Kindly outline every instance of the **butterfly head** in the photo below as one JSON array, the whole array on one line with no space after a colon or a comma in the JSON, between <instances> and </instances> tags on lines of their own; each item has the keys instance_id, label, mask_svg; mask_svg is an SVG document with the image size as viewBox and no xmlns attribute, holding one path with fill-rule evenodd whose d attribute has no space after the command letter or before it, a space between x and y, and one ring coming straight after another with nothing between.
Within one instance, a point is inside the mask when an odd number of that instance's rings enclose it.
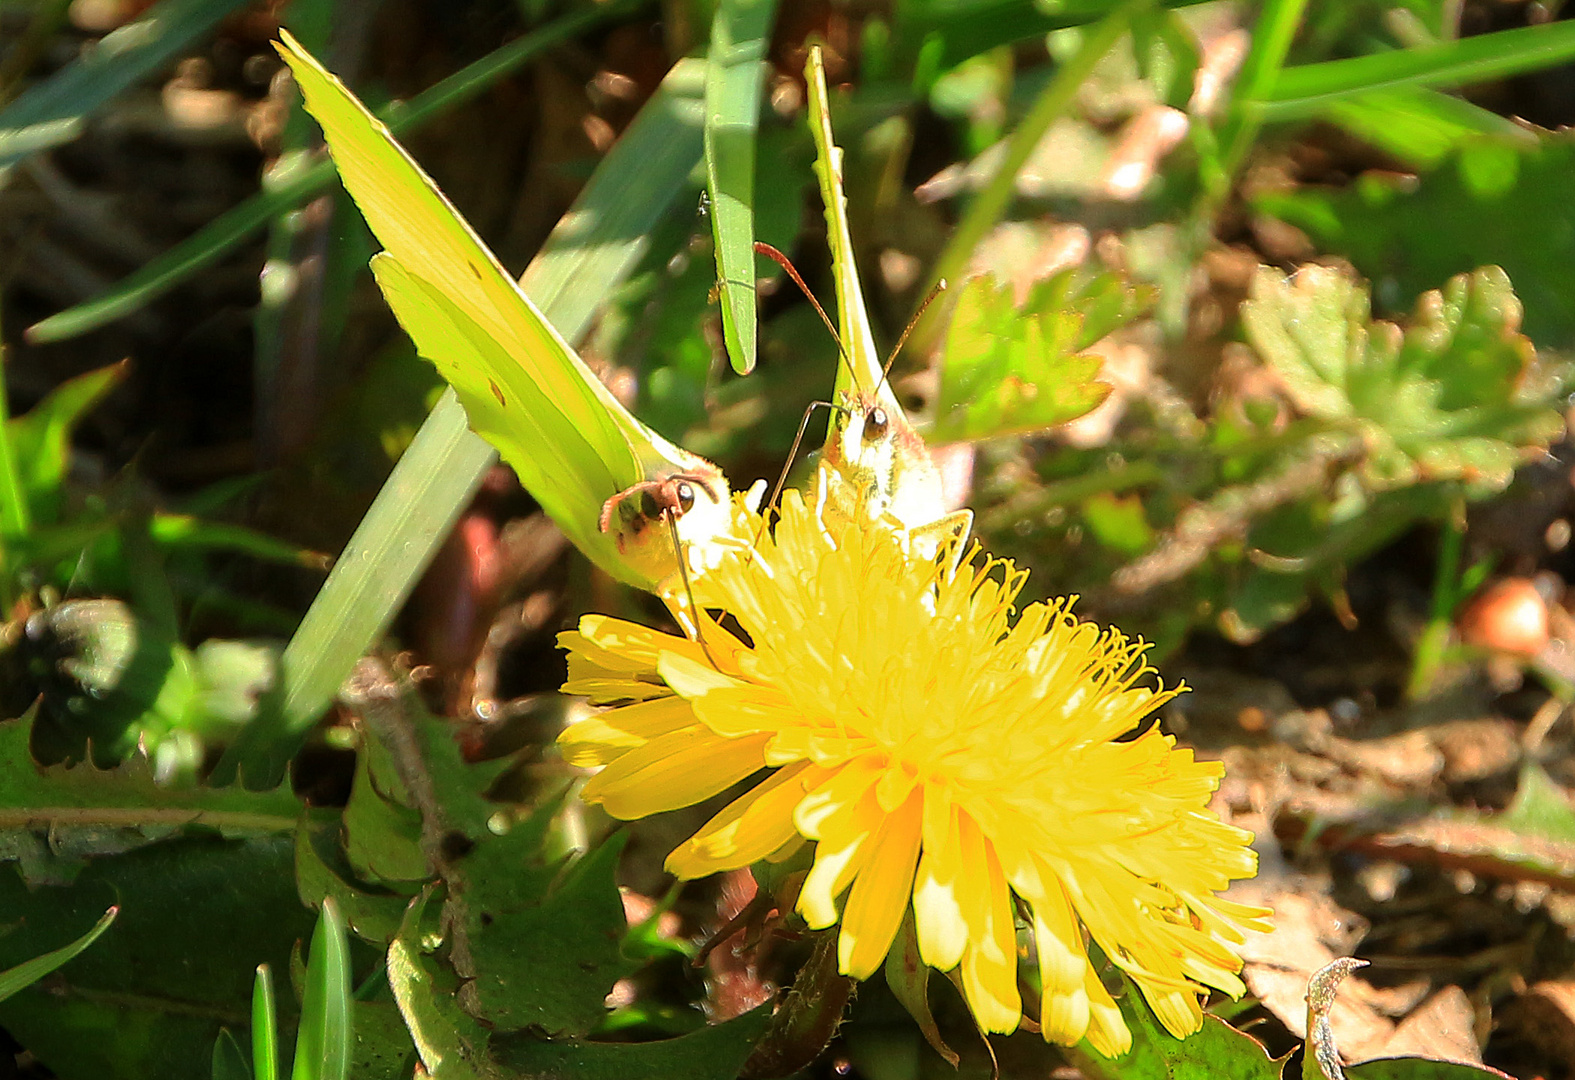
<instances>
[{"instance_id":1,"label":"butterfly head","mask_svg":"<svg viewBox=\"0 0 1575 1080\"><path fill-rule=\"evenodd\" d=\"M939 478L922 439L900 410L871 395L856 393L845 398L833 421L833 431L825 450L825 459L857 502L857 510L874 519L890 513L909 528L932 520L940 514Z\"/></svg>"},{"instance_id":2,"label":"butterfly head","mask_svg":"<svg viewBox=\"0 0 1575 1080\"><path fill-rule=\"evenodd\" d=\"M719 470L704 461L697 467L642 481L611 496L603 505L599 525L602 532L614 534L620 554L655 580L662 580L676 570L675 535L681 548L701 547L728 529L731 523L729 486Z\"/></svg>"}]
</instances>

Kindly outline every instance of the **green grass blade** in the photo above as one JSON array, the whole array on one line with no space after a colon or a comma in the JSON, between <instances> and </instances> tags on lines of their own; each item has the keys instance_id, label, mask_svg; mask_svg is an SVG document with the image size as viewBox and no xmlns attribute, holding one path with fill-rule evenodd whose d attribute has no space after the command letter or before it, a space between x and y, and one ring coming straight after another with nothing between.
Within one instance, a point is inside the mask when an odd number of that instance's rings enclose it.
<instances>
[{"instance_id":1,"label":"green grass blade","mask_svg":"<svg viewBox=\"0 0 1575 1080\"><path fill-rule=\"evenodd\" d=\"M942 280L957 281L978 243L1009 209L1015 193L1017 176L1051 124L1071 107L1079 86L1128 30L1137 1L1120 5L1086 33L1076 54L1060 67L1011 136L1001 165L967 210L931 272L930 285ZM912 336L912 348L919 353L933 343L944 322L943 304L933 304L915 326Z\"/></svg>"},{"instance_id":2,"label":"green grass blade","mask_svg":"<svg viewBox=\"0 0 1575 1080\"><path fill-rule=\"evenodd\" d=\"M279 707L243 731L216 770L215 783L230 782L238 768L249 785L272 787L355 663L388 625L471 495L493 456L492 448L468 430L462 409L448 390L420 430L351 539L282 656ZM599 306L643 257L649 231L660 221L700 159L702 150L704 64L685 60L676 66L609 154L521 279L527 294L570 343L582 337Z\"/></svg>"},{"instance_id":3,"label":"green grass blade","mask_svg":"<svg viewBox=\"0 0 1575 1080\"><path fill-rule=\"evenodd\" d=\"M1416 167L1430 168L1465 141L1487 135L1531 148L1536 145L1536 134L1512 121L1462 99L1419 86L1397 86L1333 100L1318 111L1319 116Z\"/></svg>"},{"instance_id":4,"label":"green grass blade","mask_svg":"<svg viewBox=\"0 0 1575 1080\"><path fill-rule=\"evenodd\" d=\"M1565 21L1495 32L1421 47L1298 66L1283 70L1257 104L1264 120L1285 120L1306 117L1337 99L1385 87L1406 86L1455 87L1526 73L1575 60L1575 23Z\"/></svg>"},{"instance_id":5,"label":"green grass blade","mask_svg":"<svg viewBox=\"0 0 1575 1080\"><path fill-rule=\"evenodd\" d=\"M234 207L168 251L131 274L101 295L38 322L25 331L28 342L49 343L75 337L135 312L217 260L285 212L330 188L338 176L329 160L296 158L275 169L265 182L265 190ZM615 0L609 3L589 6L505 45L404 103L394 103L376 112L397 136L417 128L444 111L471 98L543 52L610 21L628 16L648 4L650 0Z\"/></svg>"},{"instance_id":6,"label":"green grass blade","mask_svg":"<svg viewBox=\"0 0 1575 1080\"><path fill-rule=\"evenodd\" d=\"M244 4L246 0L162 0L135 21L119 27L54 76L24 92L0 114L0 173L34 151L70 141L80 132L87 116L132 84L160 68L217 24L221 19Z\"/></svg>"},{"instance_id":7,"label":"green grass blade","mask_svg":"<svg viewBox=\"0 0 1575 1080\"><path fill-rule=\"evenodd\" d=\"M349 950L345 921L334 899L325 898L310 948L292 1071L292 1080L344 1080L348 1074L352 1045L352 1023Z\"/></svg>"},{"instance_id":8,"label":"green grass blade","mask_svg":"<svg viewBox=\"0 0 1575 1080\"><path fill-rule=\"evenodd\" d=\"M263 963L256 970L252 1002L251 1031L253 1070L254 1080L279 1080L276 1008L270 967Z\"/></svg>"},{"instance_id":9,"label":"green grass blade","mask_svg":"<svg viewBox=\"0 0 1575 1080\"><path fill-rule=\"evenodd\" d=\"M756 283L753 209L754 199L755 143L764 72L776 0L720 0L713 22L706 81L704 147L725 343L730 362L737 373L746 374L754 369L756 353Z\"/></svg>"},{"instance_id":10,"label":"green grass blade","mask_svg":"<svg viewBox=\"0 0 1575 1080\"><path fill-rule=\"evenodd\" d=\"M119 912L119 907L110 907L92 929L73 942L18 965L0 973L0 1002L54 971L85 950L113 923Z\"/></svg>"},{"instance_id":11,"label":"green grass blade","mask_svg":"<svg viewBox=\"0 0 1575 1080\"><path fill-rule=\"evenodd\" d=\"M1278 79L1308 0L1266 0L1260 11L1247 56L1232 89L1230 106L1219 136L1221 173L1214 178L1213 200L1222 199L1243 159L1256 137L1261 119L1256 110L1258 102L1267 95Z\"/></svg>"},{"instance_id":12,"label":"green grass blade","mask_svg":"<svg viewBox=\"0 0 1575 1080\"><path fill-rule=\"evenodd\" d=\"M211 1065L211 1080L251 1080L251 1073L246 1063L244 1055L234 1035L226 1028L221 1028L215 1042Z\"/></svg>"}]
</instances>

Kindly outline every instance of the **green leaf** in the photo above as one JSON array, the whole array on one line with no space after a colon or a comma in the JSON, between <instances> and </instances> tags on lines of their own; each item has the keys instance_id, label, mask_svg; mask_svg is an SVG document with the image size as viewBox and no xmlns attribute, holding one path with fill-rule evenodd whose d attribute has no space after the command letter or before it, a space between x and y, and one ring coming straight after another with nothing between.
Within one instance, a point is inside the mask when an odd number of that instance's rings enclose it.
<instances>
[{"instance_id":1,"label":"green leaf","mask_svg":"<svg viewBox=\"0 0 1575 1080\"><path fill-rule=\"evenodd\" d=\"M256 968L251 1007L252 1056L254 1080L278 1080L279 1072L277 1020L271 970L269 964L261 964Z\"/></svg>"},{"instance_id":2,"label":"green leaf","mask_svg":"<svg viewBox=\"0 0 1575 1080\"><path fill-rule=\"evenodd\" d=\"M98 297L50 317L27 329L28 341L41 344L73 337L135 312L206 267L212 265L248 237L276 220L278 216L333 186L337 175L330 161L295 158L281 162L266 179L265 190L217 218ZM586 31L639 9L648 0L614 0L584 7L498 49L405 102L392 104L378 113L396 135L417 128L430 119L485 90L501 78L546 51Z\"/></svg>"},{"instance_id":3,"label":"green leaf","mask_svg":"<svg viewBox=\"0 0 1575 1080\"><path fill-rule=\"evenodd\" d=\"M463 886L456 888L446 920L463 934L464 948L455 950L455 966L466 983L463 1002L496 1031L511 1031L531 1027L555 1036L584 1036L605 1017L605 997L617 980L631 974L638 966L623 955L620 944L628 926L614 876L626 834L619 834L570 863L545 860L543 846L555 806L551 804L505 834L485 839L462 863Z\"/></svg>"},{"instance_id":4,"label":"green leaf","mask_svg":"<svg viewBox=\"0 0 1575 1080\"><path fill-rule=\"evenodd\" d=\"M87 116L137 81L162 67L242 5L245 0L164 0L145 11L141 17L112 31L59 73L25 92L0 113L0 177L20 159L34 152L71 141L82 131Z\"/></svg>"},{"instance_id":5,"label":"green leaf","mask_svg":"<svg viewBox=\"0 0 1575 1080\"><path fill-rule=\"evenodd\" d=\"M0 723L0 755L13 766L0 773L0 856L19 860L26 879L35 884L58 881L76 871L75 858L102 850L120 850L161 838L174 831L195 827L235 834L285 834L293 828L300 806L287 785L263 793L201 787L160 787L145 757L137 756L109 771L89 766L39 768L32 763L29 719Z\"/></svg>"},{"instance_id":6,"label":"green leaf","mask_svg":"<svg viewBox=\"0 0 1575 1080\"><path fill-rule=\"evenodd\" d=\"M1493 266L1452 279L1443 290L1421 298L1409 329L1370 319L1367 293L1338 271L1308 265L1292 280L1269 268L1260 268L1242 313L1248 339L1280 377L1293 403L1306 414L1358 430L1370 445L1362 476L1374 491L1437 479L1461 481L1485 490L1502 490L1516 466L1556 436L1562 422L1553 402L1557 387L1532 377L1533 347L1518 331L1521 308L1503 271Z\"/></svg>"},{"instance_id":7,"label":"green leaf","mask_svg":"<svg viewBox=\"0 0 1575 1080\"><path fill-rule=\"evenodd\" d=\"M395 891L384 885L359 879L344 853L342 823L338 814L331 811L311 812L303 818L296 837L295 873L301 902L316 907L331 897L343 912L348 928L364 940L375 943L389 943L397 932L409 899L407 893Z\"/></svg>"},{"instance_id":8,"label":"green leaf","mask_svg":"<svg viewBox=\"0 0 1575 1080\"><path fill-rule=\"evenodd\" d=\"M427 1074L434 1080L477 1080L494 1075L486 1056L492 1033L460 1007L455 997L457 982L451 970L441 969L422 954L420 926L428 898L425 894L411 902L387 954L387 972L389 984Z\"/></svg>"},{"instance_id":9,"label":"green leaf","mask_svg":"<svg viewBox=\"0 0 1575 1080\"><path fill-rule=\"evenodd\" d=\"M1412 1057L1408 1058L1376 1059L1345 1067L1346 1080L1512 1080L1511 1075L1490 1067Z\"/></svg>"},{"instance_id":10,"label":"green leaf","mask_svg":"<svg viewBox=\"0 0 1575 1080\"><path fill-rule=\"evenodd\" d=\"M1486 136L1527 148L1536 147L1537 135L1506 118L1457 97L1421 87L1397 86L1334 100L1321 109L1321 117L1414 166L1429 169L1462 146Z\"/></svg>"},{"instance_id":11,"label":"green leaf","mask_svg":"<svg viewBox=\"0 0 1575 1080\"><path fill-rule=\"evenodd\" d=\"M36 524L58 522L64 493L62 487L68 466L71 434L84 415L107 396L128 374L129 364L123 361L70 379L56 388L29 412L7 421L5 434L27 500L30 517Z\"/></svg>"},{"instance_id":12,"label":"green leaf","mask_svg":"<svg viewBox=\"0 0 1575 1080\"><path fill-rule=\"evenodd\" d=\"M1562 64L1575 58L1575 24L1555 22L1444 41L1430 45L1282 69L1268 91L1256 103L1264 119L1281 120L1303 117L1339 98L1395 86L1454 87L1504 78Z\"/></svg>"},{"instance_id":13,"label":"green leaf","mask_svg":"<svg viewBox=\"0 0 1575 1080\"><path fill-rule=\"evenodd\" d=\"M747 374L754 369L756 349L756 279L754 241L755 138L776 0L719 0L713 21L706 73L704 147L725 342L730 361L736 373Z\"/></svg>"},{"instance_id":14,"label":"green leaf","mask_svg":"<svg viewBox=\"0 0 1575 1080\"><path fill-rule=\"evenodd\" d=\"M421 844L422 824L420 812L399 801L399 793L389 789L394 782L392 765L379 771L383 778L380 784L374 777L373 759L387 756L376 739L366 741L357 757L356 773L343 819L345 854L361 880L372 882L425 882L432 875Z\"/></svg>"},{"instance_id":15,"label":"green leaf","mask_svg":"<svg viewBox=\"0 0 1575 1080\"><path fill-rule=\"evenodd\" d=\"M1575 137L1561 133L1543 136L1529 150L1493 137L1472 141L1419 179L1400 182L1373 177L1336 192L1310 190L1262 196L1254 205L1309 232L1323 249L1348 256L1362 274L1382 285L1379 294L1389 311L1402 307L1449 276L1489 263L1502 266L1516 284L1526 308L1526 333L1540 345L1566 348L1575 343L1575 202L1567 198L1568 178L1575 169Z\"/></svg>"},{"instance_id":16,"label":"green leaf","mask_svg":"<svg viewBox=\"0 0 1575 1080\"><path fill-rule=\"evenodd\" d=\"M292 1080L346 1080L351 1055L352 1035L348 941L344 920L332 898L325 898L312 939L293 1061Z\"/></svg>"},{"instance_id":17,"label":"green leaf","mask_svg":"<svg viewBox=\"0 0 1575 1080\"><path fill-rule=\"evenodd\" d=\"M0 1002L65 964L86 949L113 923L118 914L118 907L111 906L93 927L73 942L24 962L0 973Z\"/></svg>"},{"instance_id":18,"label":"green leaf","mask_svg":"<svg viewBox=\"0 0 1575 1080\"><path fill-rule=\"evenodd\" d=\"M58 1076L121 1080L151 1080L206 1075L211 1069L211 1049L220 1029L245 1027L249 1013L253 967L260 962L287 965L293 941L309 932L310 916L294 895L289 838L272 836L230 841L209 834L152 844L119 856L94 858L69 886L26 886L19 875L0 867L0 906L9 921L23 920L28 932L0 937L0 968L31 957L39 940L62 940L76 934L112 902L121 907L116 929L51 977L49 990L34 985L0 1004L0 1024Z\"/></svg>"},{"instance_id":19,"label":"green leaf","mask_svg":"<svg viewBox=\"0 0 1575 1080\"><path fill-rule=\"evenodd\" d=\"M936 418L930 437L938 441L977 439L1044 429L1083 416L1106 398L1111 387L1095 380L1100 364L1098 357L1078 352L1107 332L1108 326L1135 315L1139 307L1138 294L1110 274L1079 284L1074 271L1067 271L1037 285L1021 308L1014 303L1011 287L984 275L969 280L958 299L943 352ZM1117 314L1100 319L1089 320L1087 311L1114 307Z\"/></svg>"},{"instance_id":20,"label":"green leaf","mask_svg":"<svg viewBox=\"0 0 1575 1080\"><path fill-rule=\"evenodd\" d=\"M283 655L280 706L272 718L245 731L222 760L215 778L225 780L241 769L248 784L275 784L306 732L317 720L354 664L387 625L478 485L494 451L468 429L464 413L451 390L442 397L358 527ZM522 286L568 341L583 334L600 304L640 260L648 237L700 159L702 110L699 103L702 75L697 63L679 63L606 158L522 278Z\"/></svg>"},{"instance_id":21,"label":"green leaf","mask_svg":"<svg viewBox=\"0 0 1575 1080\"><path fill-rule=\"evenodd\" d=\"M1492 819L1495 824L1509 828L1522 835L1575 843L1575 809L1562 789L1551 780L1545 770L1535 760L1527 760L1522 767L1515 796L1504 812Z\"/></svg>"},{"instance_id":22,"label":"green leaf","mask_svg":"<svg viewBox=\"0 0 1575 1080\"><path fill-rule=\"evenodd\" d=\"M806 70L810 127L816 147L815 171L823 203L835 285L837 323L844 357L836 372L835 389L838 394L852 392L877 395L879 404L893 415L902 415L901 407L883 374L883 365L876 347L861 288L849 224L843 178L844 151L834 142L823 61L819 47L811 47ZM835 424L828 429L828 441L835 437Z\"/></svg>"},{"instance_id":23,"label":"green leaf","mask_svg":"<svg viewBox=\"0 0 1575 1080\"><path fill-rule=\"evenodd\" d=\"M1134 1040L1130 1051L1111 1060L1100 1055L1084 1040L1076 1049L1076 1056L1088 1064L1084 1075L1113 1080L1215 1080L1224 1076L1236 1080L1279 1080L1284 1059L1272 1060L1261 1043L1216 1017L1205 1013L1200 1031L1179 1040L1160 1024L1134 985L1122 975L1125 990L1114 997Z\"/></svg>"},{"instance_id":24,"label":"green leaf","mask_svg":"<svg viewBox=\"0 0 1575 1080\"><path fill-rule=\"evenodd\" d=\"M494 1055L513 1075L573 1077L577 1080L667 1080L681 1076L686 1080L731 1080L736 1077L770 1019L771 1006L763 1005L734 1019L705 1027L679 1038L634 1044L585 1042L569 1040L546 1041L525 1036L494 1039Z\"/></svg>"}]
</instances>

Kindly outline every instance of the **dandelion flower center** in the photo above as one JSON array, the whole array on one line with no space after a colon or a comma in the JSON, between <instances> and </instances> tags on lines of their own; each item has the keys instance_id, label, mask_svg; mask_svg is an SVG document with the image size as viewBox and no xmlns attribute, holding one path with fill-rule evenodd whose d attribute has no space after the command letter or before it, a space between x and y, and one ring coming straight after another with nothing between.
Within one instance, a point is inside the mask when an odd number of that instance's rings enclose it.
<instances>
[{"instance_id":1,"label":"dandelion flower center","mask_svg":"<svg viewBox=\"0 0 1575 1080\"><path fill-rule=\"evenodd\" d=\"M704 595L738 621L742 638L707 620L701 643L595 615L559 639L570 651L569 691L615 706L569 728L560 740L568 761L603 768L583 792L617 817L632 818L699 802L768 767L774 770L669 855L668 869L686 879L784 856L810 842L814 856L797 907L812 928L839 926L839 966L860 979L879 968L911 906L920 955L931 968L957 972L969 1005L985 1031L1010 1032L1021 1022L1016 919L1021 911L1032 927L1042 990L1038 1013L1045 1038L1070 1045L1085 1036L1104 1054L1124 1052L1131 1035L1087 955L1089 937L1136 982L1164 1025L1179 1037L1199 1028L1203 987L1241 994L1239 946L1267 913L1220 899L1215 893L1256 870L1250 837L1205 809L1223 766L1199 761L1146 719L1181 690L1149 688L1142 643L1075 619L1071 599L1031 604L1012 617L1027 574L976 552L954 567L915 553L906 532L816 511L798 492L788 492L774 530L751 549L728 554L707 576Z\"/></svg>"}]
</instances>

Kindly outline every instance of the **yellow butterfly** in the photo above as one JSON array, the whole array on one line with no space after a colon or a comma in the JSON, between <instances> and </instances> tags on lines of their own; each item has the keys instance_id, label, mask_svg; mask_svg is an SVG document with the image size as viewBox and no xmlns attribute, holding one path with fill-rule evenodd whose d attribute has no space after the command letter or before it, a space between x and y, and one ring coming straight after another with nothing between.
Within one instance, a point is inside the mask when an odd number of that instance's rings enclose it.
<instances>
[{"instance_id":1,"label":"yellow butterfly","mask_svg":"<svg viewBox=\"0 0 1575 1080\"><path fill-rule=\"evenodd\" d=\"M833 265L840 337L845 363L839 367L836 389L838 399L823 453L824 467L818 497L838 510L872 521L889 519L931 545L954 539L959 553L972 525L971 510L947 511L941 479L921 436L907 419L885 377L862 296L848 223L842 176L842 150L833 142L822 54L818 46L810 49L806 70L811 127L817 150L816 171L824 204Z\"/></svg>"},{"instance_id":2,"label":"yellow butterfly","mask_svg":"<svg viewBox=\"0 0 1575 1080\"><path fill-rule=\"evenodd\" d=\"M535 498L577 547L604 569L628 583L652 590L678 569L674 541L695 560L707 559L733 527L734 514L728 481L716 465L669 442L629 413L559 335L420 167L356 98L285 31L279 49L323 131L343 181L385 250L372 258L372 270L392 310L423 356L432 362L455 390L475 431L497 448Z\"/></svg>"}]
</instances>

